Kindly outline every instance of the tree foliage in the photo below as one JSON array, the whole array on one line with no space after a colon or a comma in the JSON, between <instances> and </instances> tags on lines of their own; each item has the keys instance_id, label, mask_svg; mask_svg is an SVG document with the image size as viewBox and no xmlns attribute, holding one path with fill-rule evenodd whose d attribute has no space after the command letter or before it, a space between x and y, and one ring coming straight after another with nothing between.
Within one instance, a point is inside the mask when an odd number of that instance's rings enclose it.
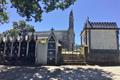
<instances>
[{"instance_id":1,"label":"tree foliage","mask_svg":"<svg viewBox=\"0 0 120 80\"><path fill-rule=\"evenodd\" d=\"M5 7L6 1L5 0L1 0L0 3L0 23L3 23L8 21L8 16L6 10L5 12L6 8L6 5Z\"/></svg>"},{"instance_id":2,"label":"tree foliage","mask_svg":"<svg viewBox=\"0 0 120 80\"><path fill-rule=\"evenodd\" d=\"M27 18L25 19L29 21L33 19L37 22L37 21L41 21L42 20L42 16L43 12L46 12L47 13L52 11L56 9L60 9L63 10L67 8L71 5L75 3L74 2L77 0L10 0L11 5L12 4L11 8L16 8L17 10L17 12L20 16L25 17ZM3 4L0 6L2 6L0 10L0 12L5 14L6 15L4 10L3 8L6 3L6 0L1 0L1 3L0 4ZM6 19L7 21L8 17L4 17L5 18L2 20L6 21L4 19ZM3 14L0 14L0 16L1 16L3 17Z\"/></svg>"},{"instance_id":3,"label":"tree foliage","mask_svg":"<svg viewBox=\"0 0 120 80\"><path fill-rule=\"evenodd\" d=\"M13 28L2 33L3 36L7 36L16 37L19 35L25 35L29 32L35 32L35 30L32 25L27 24L25 21L20 21L18 22L13 22L13 27L12 25Z\"/></svg>"}]
</instances>

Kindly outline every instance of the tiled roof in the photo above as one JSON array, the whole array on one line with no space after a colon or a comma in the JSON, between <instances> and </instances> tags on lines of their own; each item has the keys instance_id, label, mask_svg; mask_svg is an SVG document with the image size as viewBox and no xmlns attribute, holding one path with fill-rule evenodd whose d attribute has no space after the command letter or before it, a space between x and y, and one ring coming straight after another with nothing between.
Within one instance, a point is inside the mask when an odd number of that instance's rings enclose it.
<instances>
[{"instance_id":1,"label":"tiled roof","mask_svg":"<svg viewBox=\"0 0 120 80\"><path fill-rule=\"evenodd\" d=\"M84 27L85 30L85 28L92 29L96 29L94 28L99 29L118 29L117 23L115 22L95 22L89 21L89 16L86 20Z\"/></svg>"},{"instance_id":2,"label":"tiled roof","mask_svg":"<svg viewBox=\"0 0 120 80\"><path fill-rule=\"evenodd\" d=\"M118 28L116 22L89 22L91 26L91 28Z\"/></svg>"},{"instance_id":3,"label":"tiled roof","mask_svg":"<svg viewBox=\"0 0 120 80\"><path fill-rule=\"evenodd\" d=\"M93 22L89 21L89 17L88 17L85 23L82 31L81 30L81 35L85 29L119 29L119 27L118 27L116 22Z\"/></svg>"}]
</instances>

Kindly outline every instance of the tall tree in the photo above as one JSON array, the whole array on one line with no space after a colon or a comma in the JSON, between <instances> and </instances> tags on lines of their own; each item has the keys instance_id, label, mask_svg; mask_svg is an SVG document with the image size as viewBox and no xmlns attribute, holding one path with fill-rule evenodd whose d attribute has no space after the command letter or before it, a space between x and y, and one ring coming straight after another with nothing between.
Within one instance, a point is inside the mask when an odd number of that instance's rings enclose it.
<instances>
[{"instance_id":1,"label":"tall tree","mask_svg":"<svg viewBox=\"0 0 120 80\"><path fill-rule=\"evenodd\" d=\"M12 4L11 8L15 8L17 9L17 13L21 16L24 17L26 17L26 21L27 19L28 21L34 19L36 21L41 21L42 19L42 13L45 12L47 13L52 11L56 9L60 9L63 10L67 8L71 5L75 3L74 2L77 0L10 0L11 5ZM0 5L0 22L5 21L9 20L8 19L8 17L5 11L5 8L6 0L1 0Z\"/></svg>"},{"instance_id":2,"label":"tall tree","mask_svg":"<svg viewBox=\"0 0 120 80\"><path fill-rule=\"evenodd\" d=\"M28 24L24 21L20 21L18 22L13 22L13 28L2 33L3 36L7 36L16 37L19 35L25 35L29 32L35 32L35 30L33 26Z\"/></svg>"}]
</instances>

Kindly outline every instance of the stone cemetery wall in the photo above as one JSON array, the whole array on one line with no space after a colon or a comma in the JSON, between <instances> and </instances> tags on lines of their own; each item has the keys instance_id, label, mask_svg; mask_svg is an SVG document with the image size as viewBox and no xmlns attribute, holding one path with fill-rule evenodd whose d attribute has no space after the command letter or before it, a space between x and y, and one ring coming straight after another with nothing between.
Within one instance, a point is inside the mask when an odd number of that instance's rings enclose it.
<instances>
[{"instance_id":1,"label":"stone cemetery wall","mask_svg":"<svg viewBox=\"0 0 120 80\"><path fill-rule=\"evenodd\" d=\"M103 52L98 51L100 52L97 51L95 52L89 53L87 59L87 63L89 64L93 64L106 65L119 65L120 64L119 57L120 56L119 53L118 53L115 51L106 51L108 52L104 51L105 52L101 51Z\"/></svg>"}]
</instances>

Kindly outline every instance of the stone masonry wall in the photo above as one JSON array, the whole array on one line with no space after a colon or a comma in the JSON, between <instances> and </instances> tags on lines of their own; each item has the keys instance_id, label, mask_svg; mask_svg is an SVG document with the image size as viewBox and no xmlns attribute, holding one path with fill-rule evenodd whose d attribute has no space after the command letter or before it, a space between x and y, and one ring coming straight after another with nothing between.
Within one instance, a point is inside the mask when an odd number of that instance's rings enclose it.
<instances>
[{"instance_id":1,"label":"stone masonry wall","mask_svg":"<svg viewBox=\"0 0 120 80\"><path fill-rule=\"evenodd\" d=\"M91 64L95 64L108 65L116 65L120 64L120 59L119 61L120 55L119 53L109 53L105 52L103 53L89 53L87 56L87 60L86 58L87 63Z\"/></svg>"}]
</instances>

